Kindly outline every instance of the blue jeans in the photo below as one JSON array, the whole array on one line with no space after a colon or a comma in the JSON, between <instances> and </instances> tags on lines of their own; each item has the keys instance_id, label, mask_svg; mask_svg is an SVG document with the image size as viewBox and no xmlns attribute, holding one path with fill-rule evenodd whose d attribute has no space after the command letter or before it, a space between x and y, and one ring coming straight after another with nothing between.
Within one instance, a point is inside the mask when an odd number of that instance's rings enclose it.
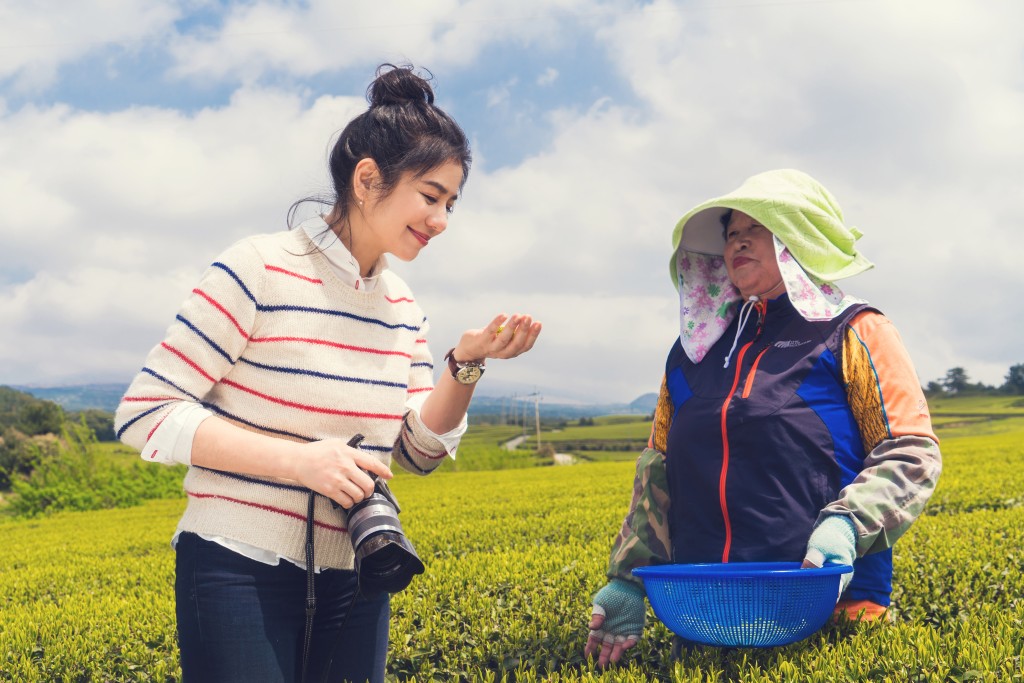
<instances>
[{"instance_id":1,"label":"blue jeans","mask_svg":"<svg viewBox=\"0 0 1024 683\"><path fill-rule=\"evenodd\" d=\"M176 544L176 615L184 683L296 683L300 680L305 629L306 571L285 560L275 567L251 559L189 533L181 533ZM352 602L358 585L354 571L325 570L315 576L317 603L306 681L384 681L390 611L387 592L368 600L361 595Z\"/></svg>"}]
</instances>

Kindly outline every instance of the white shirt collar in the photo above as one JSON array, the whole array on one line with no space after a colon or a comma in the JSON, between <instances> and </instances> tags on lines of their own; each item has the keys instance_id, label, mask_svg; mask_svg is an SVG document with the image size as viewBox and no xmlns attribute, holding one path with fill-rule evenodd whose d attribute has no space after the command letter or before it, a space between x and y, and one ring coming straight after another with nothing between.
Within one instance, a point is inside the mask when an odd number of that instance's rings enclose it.
<instances>
[{"instance_id":1,"label":"white shirt collar","mask_svg":"<svg viewBox=\"0 0 1024 683\"><path fill-rule=\"evenodd\" d=\"M299 227L303 229L314 245L318 247L327 259L332 270L337 277L355 289L368 292L375 288L380 276L389 266L387 258L382 254L371 270L370 275L362 278L358 263L345 245L329 227L323 217L318 215L302 222Z\"/></svg>"}]
</instances>

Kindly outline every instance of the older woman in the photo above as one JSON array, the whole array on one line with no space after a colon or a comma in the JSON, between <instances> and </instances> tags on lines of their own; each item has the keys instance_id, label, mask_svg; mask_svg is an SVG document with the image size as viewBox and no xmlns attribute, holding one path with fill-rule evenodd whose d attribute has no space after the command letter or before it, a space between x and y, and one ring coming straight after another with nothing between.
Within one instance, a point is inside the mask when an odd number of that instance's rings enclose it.
<instances>
[{"instance_id":1,"label":"older woman","mask_svg":"<svg viewBox=\"0 0 1024 683\"><path fill-rule=\"evenodd\" d=\"M632 505L612 548L607 585L595 594L586 654L597 653L602 667L638 641L645 621L644 588L630 573L634 567L668 562L803 561L804 565L852 564L855 572L845 575L837 611L865 619L882 617L891 603L892 546L919 515L935 487L941 468L940 452L917 375L893 325L877 310L841 291L833 282L873 267L853 246L861 232L844 224L841 210L831 194L813 178L792 169L756 174L731 194L698 205L680 220L674 232L670 272L680 294L680 336L669 352L649 446L638 459Z\"/></svg>"}]
</instances>

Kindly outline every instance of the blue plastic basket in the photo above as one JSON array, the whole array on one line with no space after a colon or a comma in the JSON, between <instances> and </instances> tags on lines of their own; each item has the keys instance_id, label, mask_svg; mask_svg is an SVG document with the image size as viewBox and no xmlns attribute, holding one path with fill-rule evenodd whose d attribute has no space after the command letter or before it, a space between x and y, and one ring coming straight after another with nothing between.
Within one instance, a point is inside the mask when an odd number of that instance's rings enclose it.
<instances>
[{"instance_id":1,"label":"blue plastic basket","mask_svg":"<svg viewBox=\"0 0 1024 683\"><path fill-rule=\"evenodd\" d=\"M819 630L832 614L839 595L840 575L854 570L850 565L831 565L821 568L800 568L800 562L739 562L718 564L676 564L634 568L633 574L642 578L648 598L657 617L674 633L690 641L717 646L771 647L799 641Z\"/></svg>"}]
</instances>

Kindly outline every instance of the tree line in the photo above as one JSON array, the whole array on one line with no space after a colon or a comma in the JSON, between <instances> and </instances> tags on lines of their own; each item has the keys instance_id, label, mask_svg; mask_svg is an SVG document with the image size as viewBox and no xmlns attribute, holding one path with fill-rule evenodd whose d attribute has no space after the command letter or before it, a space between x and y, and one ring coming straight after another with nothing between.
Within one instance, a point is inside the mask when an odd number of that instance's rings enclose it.
<instances>
[{"instance_id":1,"label":"tree line","mask_svg":"<svg viewBox=\"0 0 1024 683\"><path fill-rule=\"evenodd\" d=\"M987 385L981 382L973 383L963 367L955 367L948 370L944 377L936 381L930 381L924 389L927 396L951 396L968 394L1013 395L1024 395L1024 362L1010 366L1004 379L1004 383L1000 386Z\"/></svg>"}]
</instances>

